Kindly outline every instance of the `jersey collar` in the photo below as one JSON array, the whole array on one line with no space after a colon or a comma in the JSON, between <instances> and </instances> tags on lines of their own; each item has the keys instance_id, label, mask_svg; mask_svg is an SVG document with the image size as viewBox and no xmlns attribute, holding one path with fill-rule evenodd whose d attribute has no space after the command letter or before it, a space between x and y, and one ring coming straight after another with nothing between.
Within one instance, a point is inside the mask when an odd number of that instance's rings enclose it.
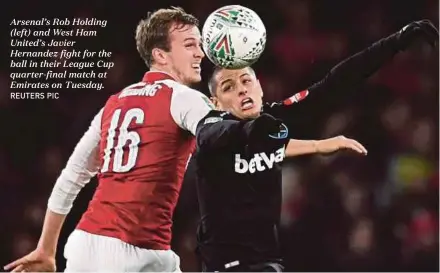
<instances>
[{"instance_id":1,"label":"jersey collar","mask_svg":"<svg viewBox=\"0 0 440 273\"><path fill-rule=\"evenodd\" d=\"M175 81L175 79L169 74L165 72L159 71L149 71L145 73L142 81L151 83L162 80L167 80L167 79Z\"/></svg>"}]
</instances>

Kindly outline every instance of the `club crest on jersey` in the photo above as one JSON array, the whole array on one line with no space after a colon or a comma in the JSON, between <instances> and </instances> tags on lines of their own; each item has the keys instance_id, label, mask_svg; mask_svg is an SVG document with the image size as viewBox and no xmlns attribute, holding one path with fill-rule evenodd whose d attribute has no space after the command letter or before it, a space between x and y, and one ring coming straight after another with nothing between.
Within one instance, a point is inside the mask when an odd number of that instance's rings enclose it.
<instances>
[{"instance_id":1,"label":"club crest on jersey","mask_svg":"<svg viewBox=\"0 0 440 273\"><path fill-rule=\"evenodd\" d=\"M277 132L279 133L269 135L269 137L273 138L274 139L286 139L288 136L288 129L287 127L283 122L280 126L280 132Z\"/></svg>"}]
</instances>

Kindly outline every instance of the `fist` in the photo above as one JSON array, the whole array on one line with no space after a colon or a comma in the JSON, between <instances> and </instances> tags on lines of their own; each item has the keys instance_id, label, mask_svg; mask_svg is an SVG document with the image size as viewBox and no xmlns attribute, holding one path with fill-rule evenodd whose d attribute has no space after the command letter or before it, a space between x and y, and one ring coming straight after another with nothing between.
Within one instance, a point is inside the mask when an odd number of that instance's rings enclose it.
<instances>
[{"instance_id":1,"label":"fist","mask_svg":"<svg viewBox=\"0 0 440 273\"><path fill-rule=\"evenodd\" d=\"M416 39L421 38L428 42L434 48L438 46L439 35L438 31L432 23L431 21L427 20L421 20L419 21L415 21L407 25L401 29L398 33L398 38L400 41L402 47L405 48Z\"/></svg>"}]
</instances>

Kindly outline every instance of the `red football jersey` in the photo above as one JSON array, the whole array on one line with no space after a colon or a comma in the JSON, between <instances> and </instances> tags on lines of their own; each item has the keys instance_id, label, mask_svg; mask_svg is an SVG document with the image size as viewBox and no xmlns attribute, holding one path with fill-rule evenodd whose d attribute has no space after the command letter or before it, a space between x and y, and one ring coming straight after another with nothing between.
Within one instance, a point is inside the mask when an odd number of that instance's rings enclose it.
<instances>
[{"instance_id":1,"label":"red football jersey","mask_svg":"<svg viewBox=\"0 0 440 273\"><path fill-rule=\"evenodd\" d=\"M172 215L177 202L185 169L194 145L194 135L197 124L211 109L203 94L176 82L167 74L160 72L147 72L141 82L131 85L109 98L102 112L101 125L101 137L99 150L101 167L98 176L99 184L87 210L76 228L92 233L117 238L127 243L144 248L160 250L170 249L172 219Z\"/></svg>"}]
</instances>

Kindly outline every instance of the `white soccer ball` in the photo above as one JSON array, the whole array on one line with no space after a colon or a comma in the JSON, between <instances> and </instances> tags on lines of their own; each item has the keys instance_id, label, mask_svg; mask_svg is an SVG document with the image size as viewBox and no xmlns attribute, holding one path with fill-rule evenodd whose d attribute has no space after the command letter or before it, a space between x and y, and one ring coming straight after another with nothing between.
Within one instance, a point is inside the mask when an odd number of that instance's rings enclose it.
<instances>
[{"instance_id":1,"label":"white soccer ball","mask_svg":"<svg viewBox=\"0 0 440 273\"><path fill-rule=\"evenodd\" d=\"M238 5L229 5L218 9L210 14L204 24L202 31L202 42L205 53L211 62L218 66L230 69L239 69L251 65L257 61L265 49L266 41L266 29L261 19L256 12L248 8Z\"/></svg>"}]
</instances>

